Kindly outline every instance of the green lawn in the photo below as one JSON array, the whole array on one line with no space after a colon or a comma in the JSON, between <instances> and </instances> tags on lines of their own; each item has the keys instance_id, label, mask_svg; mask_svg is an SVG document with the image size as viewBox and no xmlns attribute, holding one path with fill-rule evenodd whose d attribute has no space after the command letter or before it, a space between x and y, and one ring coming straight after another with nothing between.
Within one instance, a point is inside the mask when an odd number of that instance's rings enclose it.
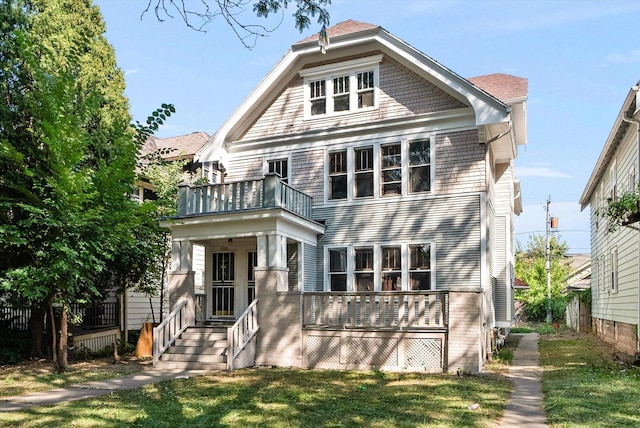
<instances>
[{"instance_id":1,"label":"green lawn","mask_svg":"<svg viewBox=\"0 0 640 428\"><path fill-rule=\"evenodd\" d=\"M558 334L541 335L539 346L541 362L544 368L543 380L544 404L550 425L554 427L640 427L640 368L626 366L611 359L611 348L598 341L595 337L568 332L563 332Z\"/></svg>"},{"instance_id":2,"label":"green lawn","mask_svg":"<svg viewBox=\"0 0 640 428\"><path fill-rule=\"evenodd\" d=\"M427 426L450 427L492 427L503 411L511 386L507 380L497 375L468 376L409 374L370 372L351 372L274 369L249 369L172 381L97 398L48 407L33 408L27 411L0 414L0 426L38 427L65 426L88 427L140 426L151 427L210 427L214 426L237 427L257 426L268 427L414 427ZM480 408L470 411L467 406L479 402Z\"/></svg>"}]
</instances>

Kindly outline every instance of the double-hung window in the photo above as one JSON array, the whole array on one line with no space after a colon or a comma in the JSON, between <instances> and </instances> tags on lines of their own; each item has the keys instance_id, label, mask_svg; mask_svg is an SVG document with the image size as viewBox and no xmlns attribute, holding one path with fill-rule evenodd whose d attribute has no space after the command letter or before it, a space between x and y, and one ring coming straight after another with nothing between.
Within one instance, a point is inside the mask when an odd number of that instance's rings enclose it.
<instances>
[{"instance_id":1,"label":"double-hung window","mask_svg":"<svg viewBox=\"0 0 640 428\"><path fill-rule=\"evenodd\" d=\"M281 178L282 182L288 183L288 159L277 159L275 160L271 160L267 161L268 166L267 168L267 172L272 173L277 173Z\"/></svg>"},{"instance_id":2,"label":"double-hung window","mask_svg":"<svg viewBox=\"0 0 640 428\"><path fill-rule=\"evenodd\" d=\"M431 253L429 244L425 244L421 245L409 245L409 255L410 259L409 266L409 285L411 290L431 290Z\"/></svg>"},{"instance_id":3,"label":"double-hung window","mask_svg":"<svg viewBox=\"0 0 640 428\"><path fill-rule=\"evenodd\" d=\"M374 107L374 96L375 82L374 77L375 75L373 70L357 73L357 86L358 104L358 108Z\"/></svg>"},{"instance_id":4,"label":"double-hung window","mask_svg":"<svg viewBox=\"0 0 640 428\"><path fill-rule=\"evenodd\" d=\"M333 152L329 153L329 199L333 200L340 199L347 199L347 150L341 151Z\"/></svg>"},{"instance_id":5,"label":"double-hung window","mask_svg":"<svg viewBox=\"0 0 640 428\"><path fill-rule=\"evenodd\" d=\"M618 260L617 247L613 247L610 251L610 277L611 275L610 284L612 293L618 293Z\"/></svg>"},{"instance_id":6,"label":"double-hung window","mask_svg":"<svg viewBox=\"0 0 640 428\"><path fill-rule=\"evenodd\" d=\"M373 147L367 147L363 148L357 148L354 150L355 160L355 197L368 197L373 196L374 186L374 172L373 167L374 163L373 158Z\"/></svg>"},{"instance_id":7,"label":"double-hung window","mask_svg":"<svg viewBox=\"0 0 640 428\"><path fill-rule=\"evenodd\" d=\"M311 119L338 114L352 113L378 106L379 64L383 58L382 54L368 57L304 69L299 73L303 78L304 85L305 119Z\"/></svg>"},{"instance_id":8,"label":"double-hung window","mask_svg":"<svg viewBox=\"0 0 640 428\"><path fill-rule=\"evenodd\" d=\"M426 138L425 140L413 141L409 142L409 164L410 186L410 192L414 193L417 192L429 191L431 186L430 184L431 176L430 153L430 142Z\"/></svg>"},{"instance_id":9,"label":"double-hung window","mask_svg":"<svg viewBox=\"0 0 640 428\"><path fill-rule=\"evenodd\" d=\"M333 77L333 108L334 112L350 111L350 105L349 76Z\"/></svg>"},{"instance_id":10,"label":"double-hung window","mask_svg":"<svg viewBox=\"0 0 640 428\"><path fill-rule=\"evenodd\" d=\"M382 291L393 291L402 290L402 262L401 264L402 257L401 246L390 246L388 247L382 247L381 250L382 264L381 268L382 286Z\"/></svg>"},{"instance_id":11,"label":"double-hung window","mask_svg":"<svg viewBox=\"0 0 640 428\"><path fill-rule=\"evenodd\" d=\"M382 196L395 195L402 195L402 166L401 143L384 145L381 148L381 179L382 185L381 194Z\"/></svg>"},{"instance_id":12,"label":"double-hung window","mask_svg":"<svg viewBox=\"0 0 640 428\"><path fill-rule=\"evenodd\" d=\"M320 115L324 115L326 112L326 91L325 89L326 85L325 80L317 80L309 82L310 99L311 113L312 116Z\"/></svg>"},{"instance_id":13,"label":"double-hung window","mask_svg":"<svg viewBox=\"0 0 640 428\"><path fill-rule=\"evenodd\" d=\"M329 249L329 267L330 289L332 291L347 291L347 250L346 246L341 248L335 248Z\"/></svg>"},{"instance_id":14,"label":"double-hung window","mask_svg":"<svg viewBox=\"0 0 640 428\"><path fill-rule=\"evenodd\" d=\"M374 247L355 248L355 271L354 275L355 279L355 291L374 291Z\"/></svg>"}]
</instances>

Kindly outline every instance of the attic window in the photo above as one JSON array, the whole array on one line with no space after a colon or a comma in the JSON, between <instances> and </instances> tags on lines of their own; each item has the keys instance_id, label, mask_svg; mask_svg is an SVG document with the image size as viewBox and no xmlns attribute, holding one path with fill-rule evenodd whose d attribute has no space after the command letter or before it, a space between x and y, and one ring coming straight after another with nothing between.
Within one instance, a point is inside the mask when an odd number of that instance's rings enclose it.
<instances>
[{"instance_id":1,"label":"attic window","mask_svg":"<svg viewBox=\"0 0 640 428\"><path fill-rule=\"evenodd\" d=\"M382 59L382 55L375 56L315 67L303 70L300 73L304 81L305 118L307 119L355 112L378 107L377 90L379 83L379 64Z\"/></svg>"}]
</instances>

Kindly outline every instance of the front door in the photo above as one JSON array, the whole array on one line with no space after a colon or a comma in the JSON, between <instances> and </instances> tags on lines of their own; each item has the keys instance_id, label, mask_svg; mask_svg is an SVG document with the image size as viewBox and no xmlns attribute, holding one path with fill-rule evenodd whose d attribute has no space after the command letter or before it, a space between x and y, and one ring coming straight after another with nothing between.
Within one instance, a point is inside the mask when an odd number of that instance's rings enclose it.
<instances>
[{"instance_id":1,"label":"front door","mask_svg":"<svg viewBox=\"0 0 640 428\"><path fill-rule=\"evenodd\" d=\"M213 256L212 301L212 316L234 316L235 292L235 253L231 252L215 252Z\"/></svg>"}]
</instances>

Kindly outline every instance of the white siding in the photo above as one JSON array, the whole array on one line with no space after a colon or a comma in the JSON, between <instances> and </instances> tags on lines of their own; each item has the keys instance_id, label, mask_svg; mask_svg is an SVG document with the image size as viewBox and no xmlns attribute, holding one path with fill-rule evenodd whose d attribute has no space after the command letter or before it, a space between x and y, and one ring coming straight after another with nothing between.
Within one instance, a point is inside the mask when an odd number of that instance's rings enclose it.
<instances>
[{"instance_id":1,"label":"white siding","mask_svg":"<svg viewBox=\"0 0 640 428\"><path fill-rule=\"evenodd\" d=\"M591 212L591 235L592 263L596 266L596 260L604 258L604 272L592 276L592 317L631 324L638 324L638 295L639 289L638 266L640 259L639 249L640 241L640 232L634 228L622 227L613 233L608 233L606 222L601 219L597 219L595 211L603 202L596 199L596 194L602 199L602 193L600 183L598 183L598 192L595 192L590 202ZM631 125L616 152L615 161L617 172L617 195L628 189L627 174L632 167L638 172L638 149L636 128ZM614 294L611 290L610 270L611 266L610 253L613 246L617 246L618 262L618 292ZM607 173L603 175L605 197L608 196L611 180L608 168ZM601 282L601 277L604 281L604 288ZM603 265L599 264L596 269Z\"/></svg>"}]
</instances>

